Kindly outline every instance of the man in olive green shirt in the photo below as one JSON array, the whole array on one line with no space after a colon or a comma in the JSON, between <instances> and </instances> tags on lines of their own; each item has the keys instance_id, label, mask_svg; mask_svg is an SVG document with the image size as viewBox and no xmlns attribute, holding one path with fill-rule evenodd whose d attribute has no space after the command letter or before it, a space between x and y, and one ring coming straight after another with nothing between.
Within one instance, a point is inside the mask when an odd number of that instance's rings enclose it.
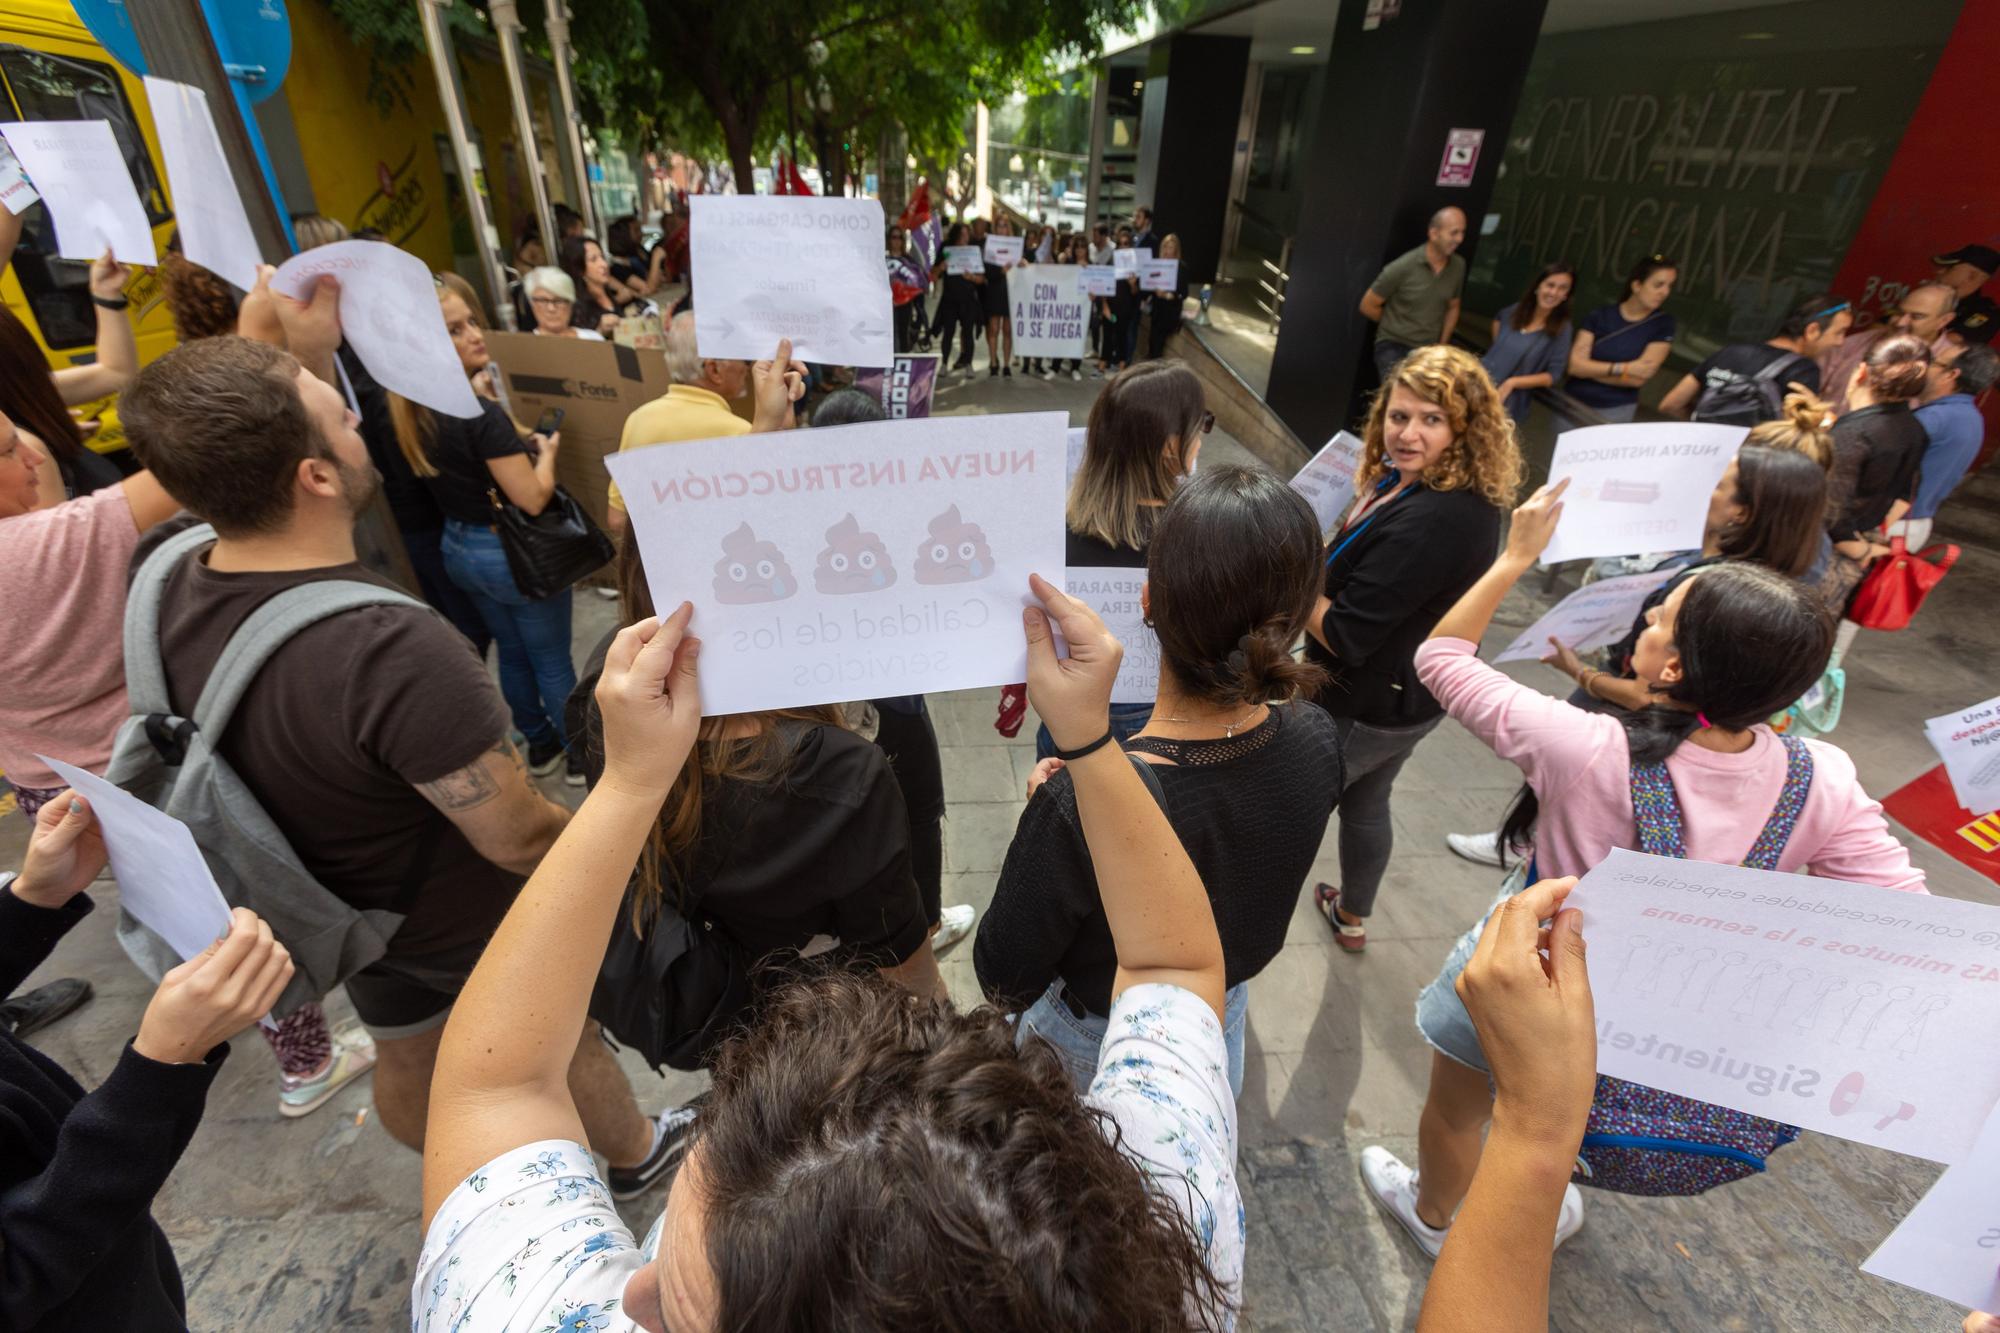
<instances>
[{"instance_id":1,"label":"man in olive green shirt","mask_svg":"<svg viewBox=\"0 0 2000 1333\"><path fill-rule=\"evenodd\" d=\"M1384 267L1361 298L1360 311L1378 326L1372 356L1383 383L1400 360L1416 347L1449 341L1458 319L1466 264L1456 253L1466 234L1467 216L1455 206L1445 206L1430 218L1426 243L1399 256Z\"/></svg>"}]
</instances>

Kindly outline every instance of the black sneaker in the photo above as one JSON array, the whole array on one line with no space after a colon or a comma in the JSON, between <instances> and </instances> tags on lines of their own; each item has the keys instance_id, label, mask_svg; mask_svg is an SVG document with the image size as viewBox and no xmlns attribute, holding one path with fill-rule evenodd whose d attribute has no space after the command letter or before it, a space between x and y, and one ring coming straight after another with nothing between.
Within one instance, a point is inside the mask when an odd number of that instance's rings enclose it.
<instances>
[{"instance_id":1,"label":"black sneaker","mask_svg":"<svg viewBox=\"0 0 2000 1333\"><path fill-rule=\"evenodd\" d=\"M655 1120L659 1133L658 1141L650 1155L639 1165L629 1168L612 1167L608 1172L607 1185L614 1200L627 1201L643 1194L672 1174L684 1157L692 1129L696 1121L704 1094L684 1105L666 1108Z\"/></svg>"},{"instance_id":2,"label":"black sneaker","mask_svg":"<svg viewBox=\"0 0 2000 1333\"><path fill-rule=\"evenodd\" d=\"M540 777L552 773L564 758L564 749L559 741L549 740L530 742L527 761L529 771L533 776Z\"/></svg>"},{"instance_id":3,"label":"black sneaker","mask_svg":"<svg viewBox=\"0 0 2000 1333\"><path fill-rule=\"evenodd\" d=\"M0 1004L0 1027L20 1038L25 1038L77 1009L92 997L90 981L79 978L64 978L43 985Z\"/></svg>"},{"instance_id":4,"label":"black sneaker","mask_svg":"<svg viewBox=\"0 0 2000 1333\"><path fill-rule=\"evenodd\" d=\"M582 764L577 754L572 752L566 755L565 764L565 784L574 787L581 787L586 785L586 775Z\"/></svg>"}]
</instances>

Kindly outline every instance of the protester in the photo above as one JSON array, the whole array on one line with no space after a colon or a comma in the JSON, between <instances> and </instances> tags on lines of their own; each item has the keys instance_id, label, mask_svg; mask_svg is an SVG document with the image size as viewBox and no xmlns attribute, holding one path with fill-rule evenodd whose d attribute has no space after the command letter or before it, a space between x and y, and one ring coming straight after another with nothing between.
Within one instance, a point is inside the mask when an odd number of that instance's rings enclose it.
<instances>
[{"instance_id":1,"label":"protester","mask_svg":"<svg viewBox=\"0 0 2000 1333\"><path fill-rule=\"evenodd\" d=\"M1156 291L1149 296L1149 358L1156 360L1163 356L1168 341L1181 327L1189 285L1185 263L1176 263L1176 284L1171 291ZM1177 234L1168 234L1160 243L1157 258L1181 260L1181 243Z\"/></svg>"},{"instance_id":2,"label":"protester","mask_svg":"<svg viewBox=\"0 0 2000 1333\"><path fill-rule=\"evenodd\" d=\"M161 256L159 271L163 296L172 319L176 340L183 342L237 331L240 303L235 291L230 285L207 269L188 260L179 250L177 233L175 240Z\"/></svg>"},{"instance_id":3,"label":"protester","mask_svg":"<svg viewBox=\"0 0 2000 1333\"><path fill-rule=\"evenodd\" d=\"M1416 347L1449 342L1458 320L1466 267L1463 257L1456 253L1466 234L1466 216L1458 207L1445 206L1430 217L1425 243L1389 261L1372 281L1360 300L1360 312L1377 326L1372 356L1379 380L1388 384L1395 365Z\"/></svg>"},{"instance_id":4,"label":"protester","mask_svg":"<svg viewBox=\"0 0 2000 1333\"><path fill-rule=\"evenodd\" d=\"M558 267L542 266L528 270L522 277L521 284L533 316L532 332L538 335L577 338L590 341L604 341L604 335L594 329L580 327L572 321L576 303L576 288L571 276Z\"/></svg>"},{"instance_id":5,"label":"protester","mask_svg":"<svg viewBox=\"0 0 2000 1333\"><path fill-rule=\"evenodd\" d=\"M1935 279L1913 287L1900 298L1885 321L1864 332L1849 337L1843 344L1822 355L1821 378L1836 412L1844 414L1850 406L1847 389L1857 368L1862 365L1880 341L1900 334L1915 337L1935 354L1957 327L1958 288Z\"/></svg>"},{"instance_id":6,"label":"protester","mask_svg":"<svg viewBox=\"0 0 2000 1333\"><path fill-rule=\"evenodd\" d=\"M1154 222L1150 205L1140 204L1135 206L1131 217L1130 226L1133 235L1132 246L1151 250L1155 249Z\"/></svg>"},{"instance_id":7,"label":"protester","mask_svg":"<svg viewBox=\"0 0 2000 1333\"><path fill-rule=\"evenodd\" d=\"M982 1319L997 1328L1231 1327L1240 1295L1244 1222L1235 1178L1236 1114L1221 1075L1225 957L1195 871L1128 759L1101 745L1068 769L1120 962L1112 1026L1090 1094L1078 1099L1053 1054L1035 1043L1017 1051L1010 1027L990 1008L967 1015L864 977L836 976L777 995L758 1026L723 1051L695 1140L658 1224L640 1247L608 1204L560 1056L582 1026L594 975L628 878L697 739L697 642L687 638L687 604L662 622L641 622L613 640L598 695L606 726L606 776L523 894L467 985L442 1047L425 1174L426 1243L412 1288L415 1330L491 1329L550 1316L583 1329L619 1315L657 1329L817 1326L832 1300L853 1323L926 1327L959 1324L967 1284L985 1292ZM1501 914L1496 935L1467 970L1473 1011L1500 1068L1502 1114L1460 1232L1430 1283L1426 1327L1448 1327L1478 1309L1520 1328L1546 1318L1547 1256L1559 1177L1581 1140L1595 1041L1576 913L1556 913L1567 884L1540 886ZM1057 660L1043 612L1026 613L1033 702L1069 748L1100 735L1120 649L1089 611L1038 579L1034 589L1064 630L1072 656ZM1536 918L1554 915L1548 962L1535 958ZM583 1225L591 1237L582 1250L557 1235Z\"/></svg>"},{"instance_id":8,"label":"protester","mask_svg":"<svg viewBox=\"0 0 2000 1333\"><path fill-rule=\"evenodd\" d=\"M1064 265L1085 265L1089 263L1089 243L1081 233L1070 233L1059 248L1055 262ZM1096 302L1092 301L1089 327L1087 331L1086 347L1095 346L1099 317L1096 310ZM1068 359L1068 374L1072 381L1081 381L1083 358L1077 357ZM1063 372L1061 359L1051 358L1045 378L1053 379Z\"/></svg>"},{"instance_id":9,"label":"protester","mask_svg":"<svg viewBox=\"0 0 2000 1333\"><path fill-rule=\"evenodd\" d=\"M1832 619L1809 588L1772 570L1745 562L1727 562L1689 579L1655 611L1633 654L1633 666L1654 702L1636 711L1586 712L1546 696L1478 660L1478 645L1502 599L1544 552L1561 514L1566 481L1540 489L1515 512L1502 555L1441 620L1417 655L1419 676L1455 719L1522 771L1528 786L1503 830L1510 843L1524 834L1532 849L1526 881L1585 873L1616 847L1633 847L1642 767L1661 765L1682 817L1688 859L1741 864L1772 821L1790 823L1775 868L1915 892L1925 885L1841 750L1819 741L1779 740L1764 720L1797 700L1819 677L1831 651ZM1481 1156L1480 1136L1493 1107L1488 1054L1453 987L1467 959L1484 946L1478 924L1461 939L1418 1003L1417 1026L1433 1050L1430 1086L1419 1128L1419 1165L1415 1172L1380 1146L1364 1150L1360 1169L1368 1190L1426 1253L1437 1256ZM1554 1241L1559 1245L1582 1225L1581 1196L1568 1189Z\"/></svg>"},{"instance_id":10,"label":"protester","mask_svg":"<svg viewBox=\"0 0 2000 1333\"><path fill-rule=\"evenodd\" d=\"M560 266L571 279L576 295L571 320L577 327L590 330L609 340L616 331L620 317L636 309L644 299L612 275L609 263L597 241L590 237L579 234L565 238L560 251Z\"/></svg>"},{"instance_id":11,"label":"protester","mask_svg":"<svg viewBox=\"0 0 2000 1333\"><path fill-rule=\"evenodd\" d=\"M922 264L907 251L908 237L902 225L893 223L888 227L885 258L892 295L894 324L894 350L900 354L914 351L924 314L924 294L930 282Z\"/></svg>"},{"instance_id":12,"label":"protester","mask_svg":"<svg viewBox=\"0 0 2000 1333\"><path fill-rule=\"evenodd\" d=\"M1310 507L1299 494L1269 472L1225 467L1188 480L1165 508L1149 543L1141 606L1161 645L1156 698L1146 727L1122 742L1127 752L1155 766L1168 818L1208 892L1228 964L1224 1027L1231 1092L1241 1094L1248 982L1277 956L1342 785L1340 747L1332 720L1302 697L1324 679L1317 667L1295 660L1290 651L1317 596L1320 534ZM1021 1011L1020 1040L1048 1040L1081 1092L1090 1086L1106 1031L1118 954L1102 907L1064 758L1058 752L1040 761L974 952L981 988L997 1005Z\"/></svg>"},{"instance_id":13,"label":"protester","mask_svg":"<svg viewBox=\"0 0 2000 1333\"><path fill-rule=\"evenodd\" d=\"M1132 273L1119 276L1110 297L1099 298L1103 346L1098 367L1099 373L1114 373L1133 365L1136 354L1142 298L1139 289L1139 278L1136 268ZM1134 249L1132 230L1128 227L1121 227L1118 234L1118 249Z\"/></svg>"},{"instance_id":14,"label":"protester","mask_svg":"<svg viewBox=\"0 0 2000 1333\"><path fill-rule=\"evenodd\" d=\"M664 282L665 253L657 246L650 256L645 252L640 221L635 214L624 214L612 221L606 229L606 248L609 252L612 275L632 293L640 297L651 296Z\"/></svg>"},{"instance_id":15,"label":"protester","mask_svg":"<svg viewBox=\"0 0 2000 1333\"><path fill-rule=\"evenodd\" d=\"M1566 371L1573 332L1570 323L1570 300L1575 280L1575 268L1560 259L1545 266L1518 302L1507 313L1494 320L1491 345L1481 360L1510 418L1518 424L1526 421L1531 409L1533 389L1552 387Z\"/></svg>"},{"instance_id":16,"label":"protester","mask_svg":"<svg viewBox=\"0 0 2000 1333\"><path fill-rule=\"evenodd\" d=\"M1594 309L1580 322L1570 351L1566 392L1606 422L1621 423L1636 419L1639 391L1664 364L1677 331L1675 317L1662 309L1677 277L1677 266L1663 255L1653 254L1638 261L1627 276L1621 301Z\"/></svg>"},{"instance_id":17,"label":"protester","mask_svg":"<svg viewBox=\"0 0 2000 1333\"><path fill-rule=\"evenodd\" d=\"M1096 223L1090 232L1090 264L1098 266L1111 265L1114 248L1110 229L1106 223Z\"/></svg>"},{"instance_id":18,"label":"protester","mask_svg":"<svg viewBox=\"0 0 2000 1333\"><path fill-rule=\"evenodd\" d=\"M1029 224L1024 230L1023 264L1038 264L1049 262L1043 255L1043 250L1048 238L1053 236L1053 228L1046 228L1037 224ZM1045 370L1042 357L1022 357L1023 376L1050 378Z\"/></svg>"},{"instance_id":19,"label":"protester","mask_svg":"<svg viewBox=\"0 0 2000 1333\"><path fill-rule=\"evenodd\" d=\"M1935 514L1959 483L1968 475L1984 440L1985 422L1976 402L2000 377L2000 357L1985 343L1968 343L1935 353L1921 400L1913 415L1925 431L1926 445L1920 463L1916 493L1907 517L1888 529L1890 536L1903 535L1909 550L1920 550L1928 544Z\"/></svg>"},{"instance_id":20,"label":"protester","mask_svg":"<svg viewBox=\"0 0 2000 1333\"><path fill-rule=\"evenodd\" d=\"M962 247L974 244L969 226L961 221L948 229L931 273L933 282L941 281L941 295L931 327L931 334L940 338L940 367L959 372L969 371L972 365L975 337L984 320L983 288L986 282L984 272L968 275L948 272L944 248L955 246ZM952 345L955 332L961 341L961 354L955 361L952 356Z\"/></svg>"},{"instance_id":21,"label":"protester","mask_svg":"<svg viewBox=\"0 0 2000 1333\"><path fill-rule=\"evenodd\" d=\"M102 1084L89 1093L56 1062L10 1033L0 1033L0 1233L5 1239L0 1295L0 1323L12 1331L114 1329L135 1333L186 1328L186 1303L181 1276L166 1238L149 1208L195 1134L210 1086L229 1052L227 1040L268 1012L294 973L293 962L254 912L233 911L227 935L165 976ZM88 804L64 790L40 810L19 875L0 873L0 996L10 995L96 905L85 891L108 861L103 838Z\"/></svg>"},{"instance_id":22,"label":"protester","mask_svg":"<svg viewBox=\"0 0 2000 1333\"><path fill-rule=\"evenodd\" d=\"M1925 343L1914 335L1897 334L1874 342L1846 385L1848 408L1834 423L1833 500L1827 531L1834 550L1830 587L1838 594L1852 593L1875 561L1890 553L1886 529L1901 521L1911 508L1927 443L1926 431L1912 409L1928 383L1931 358ZM1842 618L1832 656L1836 665L1843 662L1860 628L1856 622Z\"/></svg>"},{"instance_id":23,"label":"protester","mask_svg":"<svg viewBox=\"0 0 2000 1333\"><path fill-rule=\"evenodd\" d=\"M341 222L317 213L298 213L291 216L290 221L298 250L302 252L349 239L349 229Z\"/></svg>"},{"instance_id":24,"label":"protester","mask_svg":"<svg viewBox=\"0 0 2000 1333\"><path fill-rule=\"evenodd\" d=\"M118 392L138 369L138 351L123 289L131 271L107 252L90 264L89 293L96 312L95 357L87 364L51 369L33 335L12 310L0 304L0 412L37 439L53 484L44 487L39 501L46 508L118 483L125 471L87 447L85 433L68 408L101 400Z\"/></svg>"},{"instance_id":25,"label":"protester","mask_svg":"<svg viewBox=\"0 0 2000 1333\"><path fill-rule=\"evenodd\" d=\"M1853 321L1849 303L1820 292L1797 304L1773 337L1761 343L1731 344L1718 349L1679 381L1659 402L1659 411L1668 416L1722 424L1749 426L1781 418L1788 386L1817 395L1822 385L1816 359L1841 346Z\"/></svg>"},{"instance_id":26,"label":"protester","mask_svg":"<svg viewBox=\"0 0 2000 1333\"><path fill-rule=\"evenodd\" d=\"M982 300L986 321L986 333L989 357L989 376L1011 377L1013 353L1011 308L1008 297L1008 268L988 262L984 264L984 282ZM1011 217L1003 213L991 223L990 234L1005 237L1015 235Z\"/></svg>"},{"instance_id":27,"label":"protester","mask_svg":"<svg viewBox=\"0 0 2000 1333\"><path fill-rule=\"evenodd\" d=\"M1438 618L1475 580L1497 546L1503 510L1519 490L1523 467L1514 428L1480 362L1463 350L1433 345L1413 351L1394 367L1370 406L1355 483L1356 500L1325 555L1323 591L1307 623L1306 656L1330 675L1314 700L1334 717L1343 745L1347 784L1340 798L1340 885L1316 884L1315 900L1343 949L1357 954L1366 948L1366 925L1394 846L1390 799L1396 776L1422 739L1438 726L1444 711L1417 676L1413 655Z\"/></svg>"}]
</instances>

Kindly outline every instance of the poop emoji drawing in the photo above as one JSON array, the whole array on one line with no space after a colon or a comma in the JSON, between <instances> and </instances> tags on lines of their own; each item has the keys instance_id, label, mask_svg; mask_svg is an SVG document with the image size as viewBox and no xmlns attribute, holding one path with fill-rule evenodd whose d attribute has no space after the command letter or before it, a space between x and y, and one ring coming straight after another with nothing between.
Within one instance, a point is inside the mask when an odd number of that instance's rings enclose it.
<instances>
[{"instance_id":1,"label":"poop emoji drawing","mask_svg":"<svg viewBox=\"0 0 2000 1333\"><path fill-rule=\"evenodd\" d=\"M758 539L746 521L722 539L723 557L715 563L713 586L716 599L724 604L750 604L776 601L789 597L798 590L798 584L782 552L773 543Z\"/></svg>"},{"instance_id":2,"label":"poop emoji drawing","mask_svg":"<svg viewBox=\"0 0 2000 1333\"><path fill-rule=\"evenodd\" d=\"M825 532L827 546L818 554L814 577L815 590L829 594L864 593L888 588L896 581L896 572L887 549L878 534L861 530L853 514L849 513Z\"/></svg>"},{"instance_id":3,"label":"poop emoji drawing","mask_svg":"<svg viewBox=\"0 0 2000 1333\"><path fill-rule=\"evenodd\" d=\"M990 575L995 567L983 530L977 524L966 522L955 504L929 521L929 536L920 547L913 575L919 584L945 584L975 581Z\"/></svg>"}]
</instances>

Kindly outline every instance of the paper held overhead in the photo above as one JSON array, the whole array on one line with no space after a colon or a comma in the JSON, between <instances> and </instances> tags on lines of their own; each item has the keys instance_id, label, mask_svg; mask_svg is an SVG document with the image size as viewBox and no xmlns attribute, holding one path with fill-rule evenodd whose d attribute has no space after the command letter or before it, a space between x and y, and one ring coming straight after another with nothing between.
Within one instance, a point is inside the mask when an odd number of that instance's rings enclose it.
<instances>
[{"instance_id":1,"label":"paper held overhead","mask_svg":"<svg viewBox=\"0 0 2000 1333\"><path fill-rule=\"evenodd\" d=\"M801 361L872 368L887 368L894 358L892 296L883 256L884 217L878 200L811 196L699 195L690 200L690 249L698 350L703 358L758 360L771 358L781 338L791 339L793 355Z\"/></svg>"},{"instance_id":2,"label":"paper held overhead","mask_svg":"<svg viewBox=\"0 0 2000 1333\"><path fill-rule=\"evenodd\" d=\"M1670 422L1595 426L1559 434L1549 470L1550 481L1571 480L1563 499L1563 516L1542 559L1546 566L1577 559L1694 550L1702 545L1710 496L1747 434L1743 427Z\"/></svg>"},{"instance_id":3,"label":"paper held overhead","mask_svg":"<svg viewBox=\"0 0 2000 1333\"><path fill-rule=\"evenodd\" d=\"M34 188L13 152L4 139L0 139L0 207L18 217L41 198Z\"/></svg>"},{"instance_id":4,"label":"paper held overhead","mask_svg":"<svg viewBox=\"0 0 2000 1333\"><path fill-rule=\"evenodd\" d=\"M80 120L3 123L0 131L50 211L60 258L89 262L109 251L122 263L149 266L158 264L150 220L108 121Z\"/></svg>"},{"instance_id":5,"label":"paper held overhead","mask_svg":"<svg viewBox=\"0 0 2000 1333\"><path fill-rule=\"evenodd\" d=\"M229 169L205 93L199 88L149 75L143 79L159 137L183 252L186 258L246 291L255 285L260 251L238 188Z\"/></svg>"}]
</instances>

